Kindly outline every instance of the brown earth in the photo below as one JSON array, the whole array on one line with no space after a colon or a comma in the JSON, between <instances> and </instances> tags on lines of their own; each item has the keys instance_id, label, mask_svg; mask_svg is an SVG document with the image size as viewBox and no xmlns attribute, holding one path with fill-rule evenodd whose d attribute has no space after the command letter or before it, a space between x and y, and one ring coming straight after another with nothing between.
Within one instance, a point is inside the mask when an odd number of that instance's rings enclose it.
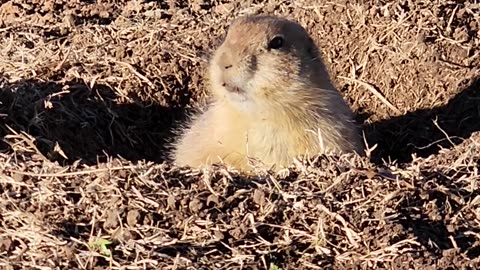
<instances>
[{"instance_id":1,"label":"brown earth","mask_svg":"<svg viewBox=\"0 0 480 270\"><path fill-rule=\"evenodd\" d=\"M480 5L474 1L313 1L151 1L9 0L0 5L0 150L0 269L442 269L477 269L480 265L480 191L479 187L480 123ZM172 131L190 110L203 105L207 94L202 80L209 56L224 34L229 22L238 15L253 13L277 14L296 20L308 29L322 51L336 84L356 113L372 152L367 158L322 156L312 161L298 161L287 174L274 175L264 172L248 177L218 165L204 172L175 167L165 160L168 142L174 139Z\"/></svg>"}]
</instances>

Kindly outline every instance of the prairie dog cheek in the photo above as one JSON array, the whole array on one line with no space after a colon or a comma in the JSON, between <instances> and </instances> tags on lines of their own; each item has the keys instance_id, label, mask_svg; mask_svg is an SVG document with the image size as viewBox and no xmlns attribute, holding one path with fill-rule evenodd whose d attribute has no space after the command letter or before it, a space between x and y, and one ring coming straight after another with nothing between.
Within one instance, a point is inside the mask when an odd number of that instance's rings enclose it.
<instances>
[{"instance_id":1,"label":"prairie dog cheek","mask_svg":"<svg viewBox=\"0 0 480 270\"><path fill-rule=\"evenodd\" d=\"M225 95L225 90L222 86L222 74L221 70L217 64L213 63L209 68L209 83L211 86L212 93L214 96L221 97Z\"/></svg>"}]
</instances>

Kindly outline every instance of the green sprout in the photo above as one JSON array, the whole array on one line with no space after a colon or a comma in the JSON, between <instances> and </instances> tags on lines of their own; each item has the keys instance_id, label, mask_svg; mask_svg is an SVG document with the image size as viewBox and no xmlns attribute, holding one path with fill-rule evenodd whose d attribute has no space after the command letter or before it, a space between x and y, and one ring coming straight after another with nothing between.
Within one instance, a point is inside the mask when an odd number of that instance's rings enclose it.
<instances>
[{"instance_id":1,"label":"green sprout","mask_svg":"<svg viewBox=\"0 0 480 270\"><path fill-rule=\"evenodd\" d=\"M105 255L106 256L110 256L111 253L107 246L111 244L112 244L112 242L108 240L100 238L97 238L96 241L94 241L89 243L90 248L98 250L99 249L101 254Z\"/></svg>"},{"instance_id":2,"label":"green sprout","mask_svg":"<svg viewBox=\"0 0 480 270\"><path fill-rule=\"evenodd\" d=\"M282 270L282 269L273 263L271 261L270 265L269 270Z\"/></svg>"}]
</instances>

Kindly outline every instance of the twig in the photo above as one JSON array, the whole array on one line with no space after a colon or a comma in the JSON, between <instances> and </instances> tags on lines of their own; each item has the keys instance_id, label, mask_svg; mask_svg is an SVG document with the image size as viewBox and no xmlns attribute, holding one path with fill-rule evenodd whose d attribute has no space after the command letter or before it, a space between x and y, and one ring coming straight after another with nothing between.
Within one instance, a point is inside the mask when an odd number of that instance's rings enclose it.
<instances>
[{"instance_id":1,"label":"twig","mask_svg":"<svg viewBox=\"0 0 480 270\"><path fill-rule=\"evenodd\" d=\"M51 177L68 176L72 176L86 174L102 172L107 171L115 171L125 169L127 169L125 170L137 168L140 166L134 165L130 165L126 166L122 166L109 168L103 168L88 170L71 172L63 173L38 173L24 172L16 170L5 170L6 172L15 173L28 176L41 177Z\"/></svg>"},{"instance_id":2,"label":"twig","mask_svg":"<svg viewBox=\"0 0 480 270\"><path fill-rule=\"evenodd\" d=\"M450 17L446 28L448 31L452 31L451 26L452 23L456 13L458 9L459 5L456 5L456 6L452 12L451 16Z\"/></svg>"},{"instance_id":3,"label":"twig","mask_svg":"<svg viewBox=\"0 0 480 270\"><path fill-rule=\"evenodd\" d=\"M384 97L376 88L376 87L371 84L355 79L347 77L341 76L337 76L340 78L353 82L357 83L363 86L368 90L371 92L393 111L398 114L401 114L401 111L397 108Z\"/></svg>"},{"instance_id":4,"label":"twig","mask_svg":"<svg viewBox=\"0 0 480 270\"><path fill-rule=\"evenodd\" d=\"M433 124L443 133L447 141L453 146L455 146L455 145L450 138L450 136L439 126L438 121L437 119L433 120L432 119Z\"/></svg>"},{"instance_id":5,"label":"twig","mask_svg":"<svg viewBox=\"0 0 480 270\"><path fill-rule=\"evenodd\" d=\"M340 215L336 213L331 212L329 209L322 204L320 204L316 207L320 210L329 215L333 218L340 222L343 226L346 233L346 235L350 242L354 247L358 247L359 245L357 241L358 239L359 241L360 237L353 229L349 228L350 227L347 221Z\"/></svg>"},{"instance_id":6,"label":"twig","mask_svg":"<svg viewBox=\"0 0 480 270\"><path fill-rule=\"evenodd\" d=\"M61 60L53 70L55 71L59 71L62 68L71 52L72 48L73 47L69 47L69 48L66 53L62 60Z\"/></svg>"},{"instance_id":7,"label":"twig","mask_svg":"<svg viewBox=\"0 0 480 270\"><path fill-rule=\"evenodd\" d=\"M6 125L10 132L11 132L15 135L9 135L5 136L5 138L9 137L13 137L15 136L21 138L26 143L34 150L36 154L38 154L40 158L46 162L47 164L51 164L51 162L37 147L34 142L35 138L34 138L29 134L23 131L22 131L19 133L17 132L13 129L10 126Z\"/></svg>"},{"instance_id":8,"label":"twig","mask_svg":"<svg viewBox=\"0 0 480 270\"><path fill-rule=\"evenodd\" d=\"M124 65L125 66L133 73L142 80L148 84L151 88L155 88L154 84L146 77L140 73L130 64L125 62L119 61L115 59L111 58L110 60L113 62Z\"/></svg>"}]
</instances>

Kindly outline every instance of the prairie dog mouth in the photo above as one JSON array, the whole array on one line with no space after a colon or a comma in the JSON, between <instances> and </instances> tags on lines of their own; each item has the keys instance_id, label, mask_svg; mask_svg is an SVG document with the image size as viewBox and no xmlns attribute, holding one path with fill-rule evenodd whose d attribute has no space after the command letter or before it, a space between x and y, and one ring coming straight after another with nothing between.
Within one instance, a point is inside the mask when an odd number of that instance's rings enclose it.
<instances>
[{"instance_id":1,"label":"prairie dog mouth","mask_svg":"<svg viewBox=\"0 0 480 270\"><path fill-rule=\"evenodd\" d=\"M246 93L244 92L246 91L241 88L234 85L229 84L225 83L222 84L222 85L228 92L241 94Z\"/></svg>"}]
</instances>

